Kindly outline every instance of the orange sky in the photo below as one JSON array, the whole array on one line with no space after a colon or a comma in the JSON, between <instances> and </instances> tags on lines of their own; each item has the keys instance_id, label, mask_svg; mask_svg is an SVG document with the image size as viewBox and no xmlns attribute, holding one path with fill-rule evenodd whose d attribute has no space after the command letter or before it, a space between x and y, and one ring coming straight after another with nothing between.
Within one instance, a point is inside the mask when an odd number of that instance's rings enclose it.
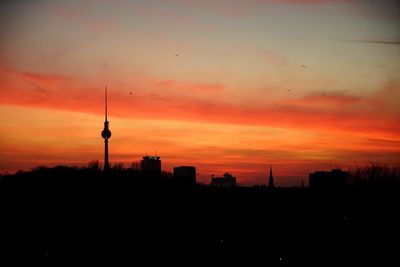
<instances>
[{"instance_id":1,"label":"orange sky","mask_svg":"<svg viewBox=\"0 0 400 267\"><path fill-rule=\"evenodd\" d=\"M377 161L389 164L400 164L400 77L399 14L394 10L395 1L329 1L270 0L260 1L185 1L175 0L147 2L127 1L44 1L1 4L2 22L0 52L0 76L1 84L0 113L1 133L0 172L10 172L35 166L60 164L83 165L90 161L103 159L103 141L100 135L103 125L103 102L104 84L109 88L109 117L112 134L110 141L110 161L129 164L147 153L161 156L163 169L170 172L175 165L196 165L200 181L208 183L211 174L221 175L228 170L243 184L266 183L269 166L273 166L277 186L299 185L309 172Z\"/></svg>"}]
</instances>

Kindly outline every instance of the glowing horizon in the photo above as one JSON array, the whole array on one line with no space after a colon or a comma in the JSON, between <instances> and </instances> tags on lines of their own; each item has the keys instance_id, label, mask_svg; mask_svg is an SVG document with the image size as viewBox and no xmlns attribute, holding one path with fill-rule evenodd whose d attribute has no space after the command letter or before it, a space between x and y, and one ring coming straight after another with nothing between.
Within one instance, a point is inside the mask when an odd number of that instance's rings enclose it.
<instances>
[{"instance_id":1,"label":"glowing horizon","mask_svg":"<svg viewBox=\"0 0 400 267\"><path fill-rule=\"evenodd\" d=\"M0 77L1 81L0 120L3 129L0 139L0 172L28 169L38 165L84 165L90 161L103 159L103 141L100 135L103 122L103 89L108 86L110 128L113 134L109 142L110 163L138 161L147 151L161 156L163 170L171 172L173 166L196 165L200 181L207 183L211 174L233 173L241 184L266 184L270 165L278 186L299 185L309 172L378 161L390 165L400 165L400 109L397 103L400 98L400 38L398 1L305 0L191 1L175 0L146 2L123 0L111 3L107 1L42 1L0 4L3 24L0 35L4 41L0 45Z\"/></svg>"}]
</instances>

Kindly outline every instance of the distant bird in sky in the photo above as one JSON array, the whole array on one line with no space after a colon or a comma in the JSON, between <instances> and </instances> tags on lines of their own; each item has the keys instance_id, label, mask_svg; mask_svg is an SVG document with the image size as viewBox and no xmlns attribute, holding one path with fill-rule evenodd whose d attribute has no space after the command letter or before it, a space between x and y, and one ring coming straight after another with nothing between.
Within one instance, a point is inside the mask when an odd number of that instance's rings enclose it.
<instances>
[{"instance_id":1,"label":"distant bird in sky","mask_svg":"<svg viewBox=\"0 0 400 267\"><path fill-rule=\"evenodd\" d=\"M306 68L306 65L300 65L304 68Z\"/></svg>"},{"instance_id":2,"label":"distant bird in sky","mask_svg":"<svg viewBox=\"0 0 400 267\"><path fill-rule=\"evenodd\" d=\"M175 54L176 58L178 55L179 54Z\"/></svg>"},{"instance_id":3,"label":"distant bird in sky","mask_svg":"<svg viewBox=\"0 0 400 267\"><path fill-rule=\"evenodd\" d=\"M292 90L290 89L286 90L289 92Z\"/></svg>"},{"instance_id":4,"label":"distant bird in sky","mask_svg":"<svg viewBox=\"0 0 400 267\"><path fill-rule=\"evenodd\" d=\"M326 93L325 92L321 92L321 95L326 96Z\"/></svg>"}]
</instances>

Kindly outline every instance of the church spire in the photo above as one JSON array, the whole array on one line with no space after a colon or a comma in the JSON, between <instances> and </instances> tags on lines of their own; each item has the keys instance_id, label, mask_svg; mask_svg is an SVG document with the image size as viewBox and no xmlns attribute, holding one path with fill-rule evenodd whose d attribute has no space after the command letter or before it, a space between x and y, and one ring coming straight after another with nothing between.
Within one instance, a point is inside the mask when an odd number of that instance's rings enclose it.
<instances>
[{"instance_id":1,"label":"church spire","mask_svg":"<svg viewBox=\"0 0 400 267\"><path fill-rule=\"evenodd\" d=\"M268 187L270 188L274 188L274 182L272 172L272 167L270 167L269 182L269 183Z\"/></svg>"}]
</instances>

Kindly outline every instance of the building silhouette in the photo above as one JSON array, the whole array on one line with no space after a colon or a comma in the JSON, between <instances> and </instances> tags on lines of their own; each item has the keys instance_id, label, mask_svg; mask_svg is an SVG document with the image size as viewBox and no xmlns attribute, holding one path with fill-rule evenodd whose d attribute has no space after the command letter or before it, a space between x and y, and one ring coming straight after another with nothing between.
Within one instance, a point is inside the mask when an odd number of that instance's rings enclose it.
<instances>
[{"instance_id":1,"label":"building silhouette","mask_svg":"<svg viewBox=\"0 0 400 267\"><path fill-rule=\"evenodd\" d=\"M222 176L224 177L216 177L212 176L210 186L219 187L236 187L236 177L233 177L230 173L226 173Z\"/></svg>"},{"instance_id":2,"label":"building silhouette","mask_svg":"<svg viewBox=\"0 0 400 267\"><path fill-rule=\"evenodd\" d=\"M156 156L143 156L143 158L140 163L140 168L143 173L155 175L161 175L161 162L160 157Z\"/></svg>"},{"instance_id":3,"label":"building silhouette","mask_svg":"<svg viewBox=\"0 0 400 267\"><path fill-rule=\"evenodd\" d=\"M101 135L104 140L104 146L105 144L104 153L104 172L107 172L109 169L108 150L108 140L111 136L111 132L109 129L109 123L107 117L107 87L105 87L105 118L103 132L102 130Z\"/></svg>"},{"instance_id":4,"label":"building silhouette","mask_svg":"<svg viewBox=\"0 0 400 267\"><path fill-rule=\"evenodd\" d=\"M269 188L273 188L275 187L274 185L274 181L272 173L272 167L270 167L269 179L268 186Z\"/></svg>"},{"instance_id":5,"label":"building silhouette","mask_svg":"<svg viewBox=\"0 0 400 267\"><path fill-rule=\"evenodd\" d=\"M335 189L347 187L348 183L348 176L349 176L348 172L345 172L340 169L333 169L333 170L329 172L322 171L318 171L309 174L309 186L310 188L319 189L332 189L337 188Z\"/></svg>"},{"instance_id":6,"label":"building silhouette","mask_svg":"<svg viewBox=\"0 0 400 267\"><path fill-rule=\"evenodd\" d=\"M182 166L178 167L174 167L173 169L173 173L174 177L179 183L184 184L190 184L195 185L196 183L196 168L192 166Z\"/></svg>"}]
</instances>

